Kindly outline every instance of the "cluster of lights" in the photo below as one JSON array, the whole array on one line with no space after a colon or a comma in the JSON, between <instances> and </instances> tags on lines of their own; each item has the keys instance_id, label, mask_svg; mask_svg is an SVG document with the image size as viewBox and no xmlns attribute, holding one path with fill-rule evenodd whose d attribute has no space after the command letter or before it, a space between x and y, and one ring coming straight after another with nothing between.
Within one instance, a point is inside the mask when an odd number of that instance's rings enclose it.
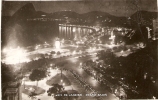
<instances>
[{"instance_id":1,"label":"cluster of lights","mask_svg":"<svg viewBox=\"0 0 158 100\"><path fill-rule=\"evenodd\" d=\"M122 31L122 28L117 28L118 31Z\"/></svg>"},{"instance_id":2,"label":"cluster of lights","mask_svg":"<svg viewBox=\"0 0 158 100\"><path fill-rule=\"evenodd\" d=\"M35 47L36 51L41 45L36 45Z\"/></svg>"},{"instance_id":3,"label":"cluster of lights","mask_svg":"<svg viewBox=\"0 0 158 100\"><path fill-rule=\"evenodd\" d=\"M64 84L62 79L59 81L61 82L63 86L65 86L65 82Z\"/></svg>"},{"instance_id":4,"label":"cluster of lights","mask_svg":"<svg viewBox=\"0 0 158 100\"><path fill-rule=\"evenodd\" d=\"M4 63L9 64L16 64L25 62L29 62L30 60L26 57L27 55L26 50L23 49L19 47L15 48L16 49L11 48L7 49L8 48L3 49L3 54L5 55L5 59L3 61Z\"/></svg>"}]
</instances>

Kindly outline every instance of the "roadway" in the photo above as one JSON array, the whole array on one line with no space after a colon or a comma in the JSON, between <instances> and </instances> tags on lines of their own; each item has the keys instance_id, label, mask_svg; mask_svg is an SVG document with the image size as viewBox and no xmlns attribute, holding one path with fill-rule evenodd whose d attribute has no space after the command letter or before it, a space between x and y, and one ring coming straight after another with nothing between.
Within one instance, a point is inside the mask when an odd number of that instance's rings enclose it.
<instances>
[{"instance_id":1,"label":"roadway","mask_svg":"<svg viewBox=\"0 0 158 100\"><path fill-rule=\"evenodd\" d=\"M103 94L107 94L107 96L102 96L103 99L110 100L117 100L119 99L109 92L104 89L106 88L103 88L99 82L94 79L89 75L82 69L80 67L80 63L81 63L87 60L91 59L94 60L92 59L97 59L96 54L97 50L92 51L94 52L88 52L88 54L77 54L69 57L65 57L55 58L58 60L54 61L51 61L55 64L57 64L61 62L61 63L66 61L68 63L64 63L66 64L62 67L69 70L73 70L74 71L79 75L91 86L96 90L94 91L98 91L98 93Z\"/></svg>"}]
</instances>

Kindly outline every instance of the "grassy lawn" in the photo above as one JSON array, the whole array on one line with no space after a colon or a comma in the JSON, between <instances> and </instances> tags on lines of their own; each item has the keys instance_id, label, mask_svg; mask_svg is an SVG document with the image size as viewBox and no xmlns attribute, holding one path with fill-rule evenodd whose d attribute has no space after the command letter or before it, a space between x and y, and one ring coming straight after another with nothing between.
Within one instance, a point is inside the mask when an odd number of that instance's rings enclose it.
<instances>
[{"instance_id":1,"label":"grassy lawn","mask_svg":"<svg viewBox=\"0 0 158 100\"><path fill-rule=\"evenodd\" d=\"M46 84L52 86L52 84L57 84L57 83L61 85L63 85L64 82L64 86L68 86L72 84L71 83L67 77L66 77L63 73L61 78L61 73L59 73L53 77L49 80L46 81ZM62 81L61 82L61 80L62 80Z\"/></svg>"},{"instance_id":2,"label":"grassy lawn","mask_svg":"<svg viewBox=\"0 0 158 100\"><path fill-rule=\"evenodd\" d=\"M35 95L39 95L45 93L45 90L39 87L32 85L25 85L25 89L24 90L24 85L22 85L22 93L29 95L30 95L32 91Z\"/></svg>"}]
</instances>

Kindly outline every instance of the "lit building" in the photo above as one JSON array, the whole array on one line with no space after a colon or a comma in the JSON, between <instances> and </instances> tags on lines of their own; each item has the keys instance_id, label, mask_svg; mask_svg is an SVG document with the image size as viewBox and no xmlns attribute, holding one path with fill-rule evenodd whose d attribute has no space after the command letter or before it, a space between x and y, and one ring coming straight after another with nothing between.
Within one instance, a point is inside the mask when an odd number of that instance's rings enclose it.
<instances>
[{"instance_id":1,"label":"lit building","mask_svg":"<svg viewBox=\"0 0 158 100\"><path fill-rule=\"evenodd\" d=\"M59 38L62 39L68 39L66 40L71 39L77 39L75 40L79 39L83 38L81 37L87 34L93 32L91 31L95 29L94 28L90 26L86 26L82 25L84 26L79 25L75 25L65 24L59 24Z\"/></svg>"},{"instance_id":2,"label":"lit building","mask_svg":"<svg viewBox=\"0 0 158 100\"><path fill-rule=\"evenodd\" d=\"M115 35L113 34L113 30L111 33L111 37L109 39L113 40L111 42L111 44L114 44L115 39Z\"/></svg>"}]
</instances>

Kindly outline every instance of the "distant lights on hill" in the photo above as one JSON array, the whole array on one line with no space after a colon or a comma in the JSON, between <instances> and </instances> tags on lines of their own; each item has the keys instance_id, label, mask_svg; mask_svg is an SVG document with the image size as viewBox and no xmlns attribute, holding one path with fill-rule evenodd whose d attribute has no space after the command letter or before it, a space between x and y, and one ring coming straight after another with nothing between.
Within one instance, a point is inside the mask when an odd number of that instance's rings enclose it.
<instances>
[{"instance_id":1,"label":"distant lights on hill","mask_svg":"<svg viewBox=\"0 0 158 100\"><path fill-rule=\"evenodd\" d=\"M47 15L40 15L44 17L45 16Z\"/></svg>"}]
</instances>

